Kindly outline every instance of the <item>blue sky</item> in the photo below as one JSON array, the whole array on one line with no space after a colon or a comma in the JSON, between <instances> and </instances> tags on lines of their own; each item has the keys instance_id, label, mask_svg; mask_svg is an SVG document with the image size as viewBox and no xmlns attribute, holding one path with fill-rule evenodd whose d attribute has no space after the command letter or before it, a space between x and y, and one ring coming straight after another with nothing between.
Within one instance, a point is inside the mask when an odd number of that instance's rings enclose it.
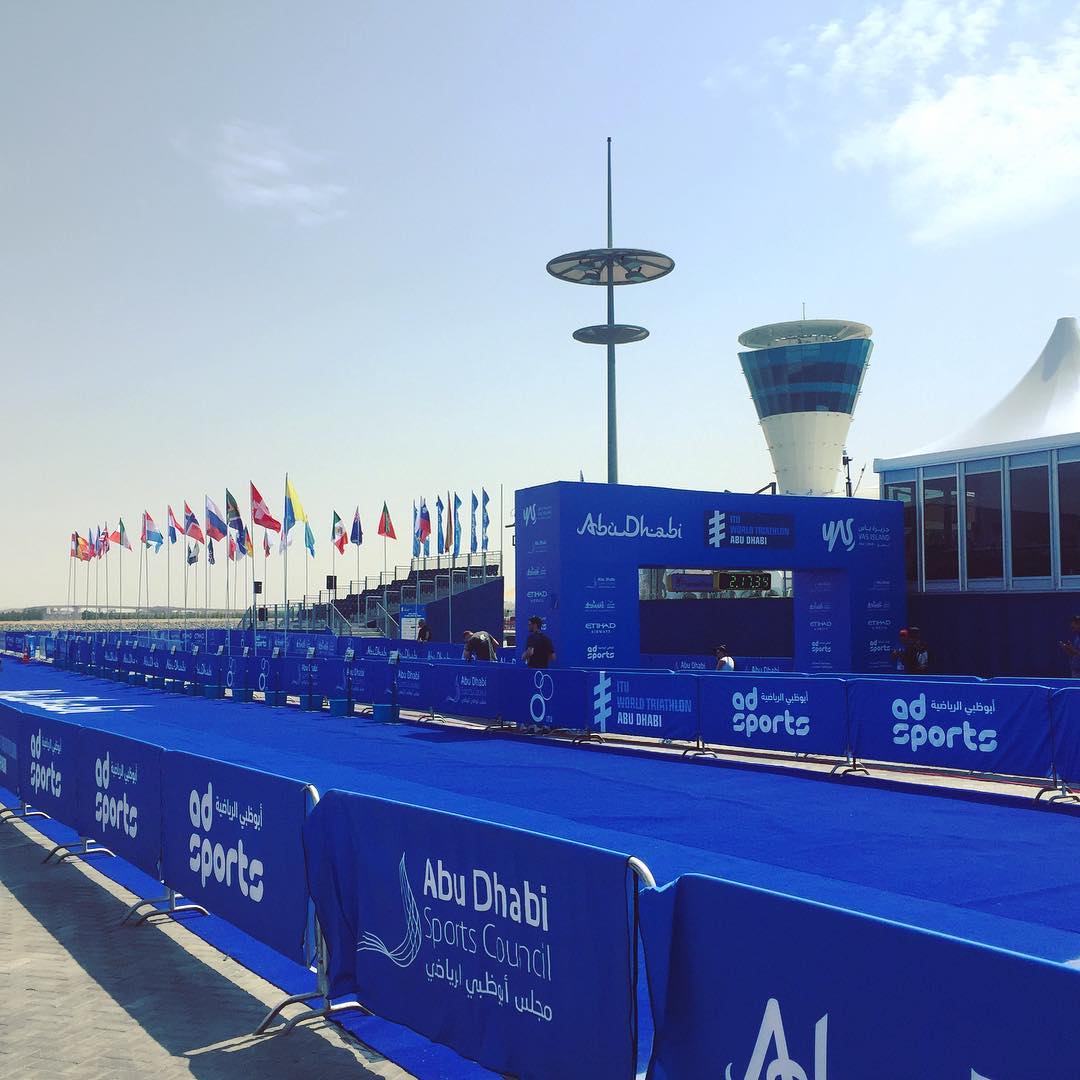
<instances>
[{"instance_id":1,"label":"blue sky","mask_svg":"<svg viewBox=\"0 0 1080 1080\"><path fill-rule=\"evenodd\" d=\"M141 511L243 491L252 478L278 511L286 468L313 519L319 550L310 583L328 571L331 509L349 519L359 502L368 536L361 569L375 573L383 561L373 528L384 498L405 537L413 495L504 485L508 518L514 488L561 478L605 476L603 352L571 341L574 328L603 320L603 292L556 282L543 269L553 255L604 242L604 137L615 139L615 243L661 249L677 261L667 279L617 293L617 316L651 328L650 339L619 351L620 471L623 482L750 490L769 481L771 466L735 353L740 330L806 314L869 322L877 343L849 442L858 463L944 438L997 401L1034 359L1059 316L1077 314L1080 169L1080 12L1073 3L1032 0L897 0L876 4L810 3L429 4L25 5L9 13L0 45L4 148L0 174L5 223L0 275L8 526L0 543L0 606L64 599L69 532L121 516L135 533ZM390 560L408 561L403 539Z\"/></svg>"}]
</instances>

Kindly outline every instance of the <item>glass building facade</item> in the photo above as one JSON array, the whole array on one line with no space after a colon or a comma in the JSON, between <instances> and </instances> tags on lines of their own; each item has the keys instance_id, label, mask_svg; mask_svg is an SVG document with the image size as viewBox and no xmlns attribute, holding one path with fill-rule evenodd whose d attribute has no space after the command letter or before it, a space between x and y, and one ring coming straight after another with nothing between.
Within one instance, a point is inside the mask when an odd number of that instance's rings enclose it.
<instances>
[{"instance_id":1,"label":"glass building facade","mask_svg":"<svg viewBox=\"0 0 1080 1080\"><path fill-rule=\"evenodd\" d=\"M830 412L852 414L873 345L868 338L790 345L744 351L738 354L759 418L782 414L804 412Z\"/></svg>"},{"instance_id":2,"label":"glass building facade","mask_svg":"<svg viewBox=\"0 0 1080 1080\"><path fill-rule=\"evenodd\" d=\"M1080 445L1074 443L1037 449L1017 443L1013 453L945 462L940 454L903 469L904 459L878 463L882 498L902 502L906 574L910 587L922 591L1027 591L1080 590Z\"/></svg>"}]
</instances>

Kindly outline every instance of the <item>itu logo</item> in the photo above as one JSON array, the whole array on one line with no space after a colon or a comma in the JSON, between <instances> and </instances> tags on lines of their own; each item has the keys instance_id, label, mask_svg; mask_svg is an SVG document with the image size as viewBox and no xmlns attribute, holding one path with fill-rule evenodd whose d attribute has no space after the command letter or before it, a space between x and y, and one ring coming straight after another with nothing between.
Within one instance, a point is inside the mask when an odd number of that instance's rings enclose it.
<instances>
[{"instance_id":1,"label":"itu logo","mask_svg":"<svg viewBox=\"0 0 1080 1080\"><path fill-rule=\"evenodd\" d=\"M398 866L399 884L405 919L405 934L400 944L390 949L379 936L370 932L363 932L356 946L356 952L372 951L384 956L400 968L407 968L415 961L421 949L422 941L422 933L420 916L414 893L407 876L405 852L403 852Z\"/></svg>"},{"instance_id":2,"label":"itu logo","mask_svg":"<svg viewBox=\"0 0 1080 1080\"><path fill-rule=\"evenodd\" d=\"M727 543L727 526L726 513L716 510L707 520L707 542L710 547L719 548Z\"/></svg>"},{"instance_id":3,"label":"itu logo","mask_svg":"<svg viewBox=\"0 0 1080 1080\"><path fill-rule=\"evenodd\" d=\"M855 546L855 538L853 528L853 517L844 519L839 519L822 523L822 538L829 552L833 551L838 540L846 551L852 551Z\"/></svg>"},{"instance_id":4,"label":"itu logo","mask_svg":"<svg viewBox=\"0 0 1080 1080\"><path fill-rule=\"evenodd\" d=\"M605 671L599 671L596 685L593 689L593 715L597 729L602 733L606 732L608 723L612 717L612 696L611 691L612 679Z\"/></svg>"},{"instance_id":5,"label":"itu logo","mask_svg":"<svg viewBox=\"0 0 1080 1080\"><path fill-rule=\"evenodd\" d=\"M554 689L554 681L551 676L543 671L537 671L534 676L534 683L535 691L531 696L529 705L530 717L534 724L542 724L547 718L547 704L551 700Z\"/></svg>"},{"instance_id":6,"label":"itu logo","mask_svg":"<svg viewBox=\"0 0 1080 1080\"><path fill-rule=\"evenodd\" d=\"M814 1058L812 1074L790 1056L780 1006L777 999L771 997L766 1004L754 1047L745 1071L738 1080L818 1080L827 1080L828 1014L823 1015L816 1023L814 1029ZM729 1062L724 1073L725 1080L737 1080L737 1076L732 1071L734 1062Z\"/></svg>"}]
</instances>

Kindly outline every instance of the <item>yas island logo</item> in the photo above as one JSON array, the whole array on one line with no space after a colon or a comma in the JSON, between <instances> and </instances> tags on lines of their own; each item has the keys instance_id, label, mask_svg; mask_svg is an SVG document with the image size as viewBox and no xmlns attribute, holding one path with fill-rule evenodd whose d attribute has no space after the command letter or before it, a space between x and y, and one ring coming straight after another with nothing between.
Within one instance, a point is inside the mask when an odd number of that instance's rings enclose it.
<instances>
[{"instance_id":1,"label":"yas island logo","mask_svg":"<svg viewBox=\"0 0 1080 1080\"><path fill-rule=\"evenodd\" d=\"M414 893L408 878L406 867L406 857L403 851L398 868L400 890L405 919L405 932L402 941L393 948L388 947L381 937L371 932L365 931L357 943L356 952L371 951L383 955L399 968L408 968L416 959L422 947L422 932L420 916Z\"/></svg>"},{"instance_id":2,"label":"yas island logo","mask_svg":"<svg viewBox=\"0 0 1080 1080\"><path fill-rule=\"evenodd\" d=\"M727 516L725 512L717 510L708 518L707 527L707 542L710 547L719 548L727 543Z\"/></svg>"},{"instance_id":3,"label":"yas island logo","mask_svg":"<svg viewBox=\"0 0 1080 1080\"><path fill-rule=\"evenodd\" d=\"M852 551L855 546L855 540L853 528L853 518L839 519L822 523L822 538L829 552L833 551L837 541L843 544L846 551Z\"/></svg>"},{"instance_id":4,"label":"yas island logo","mask_svg":"<svg viewBox=\"0 0 1080 1080\"><path fill-rule=\"evenodd\" d=\"M597 730L602 733L606 733L607 725L612 717L612 679L606 672L601 670L597 674L597 682L592 691L593 701L593 717Z\"/></svg>"}]
</instances>

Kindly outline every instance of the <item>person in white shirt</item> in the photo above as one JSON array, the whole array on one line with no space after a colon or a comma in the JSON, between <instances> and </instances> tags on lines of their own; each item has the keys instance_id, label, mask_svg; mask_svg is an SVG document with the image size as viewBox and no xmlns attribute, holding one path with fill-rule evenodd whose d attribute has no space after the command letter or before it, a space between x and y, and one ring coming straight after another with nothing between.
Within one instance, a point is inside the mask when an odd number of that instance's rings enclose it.
<instances>
[{"instance_id":1,"label":"person in white shirt","mask_svg":"<svg viewBox=\"0 0 1080 1080\"><path fill-rule=\"evenodd\" d=\"M716 665L716 671L723 672L730 672L735 670L735 663L728 651L726 645L718 645L715 651L717 660Z\"/></svg>"}]
</instances>

